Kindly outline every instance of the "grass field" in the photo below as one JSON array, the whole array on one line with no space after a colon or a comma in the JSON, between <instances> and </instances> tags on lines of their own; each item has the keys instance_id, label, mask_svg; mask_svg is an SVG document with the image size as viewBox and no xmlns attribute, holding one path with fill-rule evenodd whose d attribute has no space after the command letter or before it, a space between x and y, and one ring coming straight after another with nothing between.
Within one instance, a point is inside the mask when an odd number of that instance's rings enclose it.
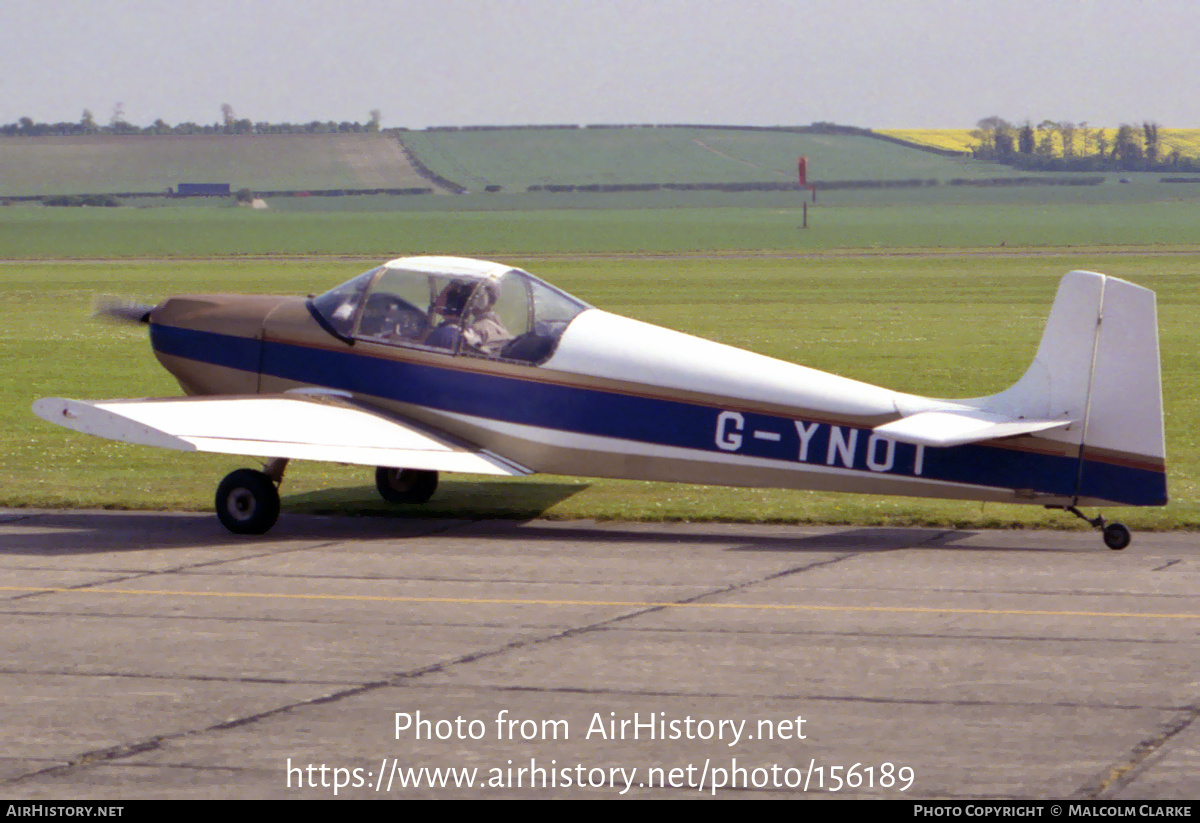
<instances>
[{"instance_id":1,"label":"grass field","mask_svg":"<svg viewBox=\"0 0 1200 823\"><path fill-rule=\"evenodd\" d=\"M754 209L767 213L774 211L797 212L806 200L812 206L811 193L794 191L764 191L734 192L711 190L659 190L655 191L471 193L445 197L429 195L405 196L350 195L339 197L272 197L267 200L271 211L312 213L405 211L426 212L520 211L531 212L637 209ZM1054 206L1125 205L1152 203L1200 203L1200 175L1193 185L1162 183L1160 174L1140 173L1123 175L1131 185L1118 184L1118 175L1108 175L1100 185L1076 186L1031 185L1013 186L946 185L890 188L822 189L817 192L820 208L855 206L883 207L968 206L1001 206L1018 209ZM159 200L129 203L150 208L175 205Z\"/></svg>"},{"instance_id":2,"label":"grass field","mask_svg":"<svg viewBox=\"0 0 1200 823\"><path fill-rule=\"evenodd\" d=\"M1132 528L1200 528L1200 455L1194 425L1200 414L1200 329L1197 325L1196 254L1110 253L1097 249L1061 253L1031 250L1016 255L868 253L821 254L801 260L785 249L768 258L732 253L665 257L506 257L599 306L624 314L889 387L937 396L969 396L995 391L1018 377L1032 355L1059 276L1068 269L1086 267L1122 276L1156 289L1159 295L1172 505L1120 513ZM0 471L0 505L208 509L216 481L229 469L253 463L242 458L180 454L101 441L48 426L28 413L30 400L47 395L90 397L175 395L179 390L150 354L143 329L96 323L88 318L90 300L97 291L155 298L182 291L231 290L268 293L320 291L368 267L368 262L322 259L72 262L53 260L0 263L0 295L7 323L0 334L0 355L8 365L0 379L0 445L7 457ZM762 490L538 477L500 482L448 476L437 496L413 515L764 520L791 522L1076 526L1068 516L1023 507ZM368 470L297 462L283 487L285 511L389 512L376 498Z\"/></svg>"},{"instance_id":3,"label":"grass field","mask_svg":"<svg viewBox=\"0 0 1200 823\"><path fill-rule=\"evenodd\" d=\"M510 255L533 251L550 254L691 252L776 249L820 251L835 249L1042 247L1053 246L1121 247L1150 245L1189 246L1200 242L1200 206L1194 201L1077 202L1053 205L1025 202L975 204L968 208L952 203L899 203L892 207L837 204L835 194L809 213L810 229L802 230L799 207L618 208L503 210L492 211L260 212L243 209L61 209L15 206L0 209L0 258L185 257L224 255L356 254L383 258L411 253ZM1136 186L1113 187L1115 194L1134 193Z\"/></svg>"},{"instance_id":4,"label":"grass field","mask_svg":"<svg viewBox=\"0 0 1200 823\"><path fill-rule=\"evenodd\" d=\"M1008 167L946 157L864 136L671 127L641 128L537 129L403 133L402 140L434 172L476 191L486 185L501 185L507 190L523 190L532 185L632 183L789 182L796 181L798 156L807 156L812 180L941 179L964 177L1016 176Z\"/></svg>"}]
</instances>

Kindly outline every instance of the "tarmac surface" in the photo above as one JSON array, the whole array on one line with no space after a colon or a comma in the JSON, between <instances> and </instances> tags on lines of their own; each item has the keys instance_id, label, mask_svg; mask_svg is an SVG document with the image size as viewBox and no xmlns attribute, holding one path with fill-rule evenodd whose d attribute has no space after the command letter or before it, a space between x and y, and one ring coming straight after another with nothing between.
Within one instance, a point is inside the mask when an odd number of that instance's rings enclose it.
<instances>
[{"instance_id":1,"label":"tarmac surface","mask_svg":"<svg viewBox=\"0 0 1200 823\"><path fill-rule=\"evenodd\" d=\"M3 682L0 794L11 799L538 797L776 797L1182 799L1200 796L1200 534L1142 532L1124 552L1109 552L1095 532L823 528L757 525L360 519L289 515L265 538L234 538L209 514L0 511L0 678Z\"/></svg>"}]
</instances>

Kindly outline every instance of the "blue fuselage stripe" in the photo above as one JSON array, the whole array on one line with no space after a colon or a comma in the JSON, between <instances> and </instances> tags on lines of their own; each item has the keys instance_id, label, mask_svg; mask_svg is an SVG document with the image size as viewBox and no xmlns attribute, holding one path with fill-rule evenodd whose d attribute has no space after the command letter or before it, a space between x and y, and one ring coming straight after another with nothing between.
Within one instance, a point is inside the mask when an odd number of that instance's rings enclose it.
<instances>
[{"instance_id":1,"label":"blue fuselage stripe","mask_svg":"<svg viewBox=\"0 0 1200 823\"><path fill-rule=\"evenodd\" d=\"M226 367L252 372L259 371L260 340L256 339L174 327L151 323L150 330L151 343L156 352Z\"/></svg>"},{"instance_id":2,"label":"blue fuselage stripe","mask_svg":"<svg viewBox=\"0 0 1200 823\"><path fill-rule=\"evenodd\" d=\"M568 432L720 453L1006 489L1022 489L1066 497L1091 497L1134 505L1161 505L1166 500L1165 477L1161 472L1087 460L1082 473L1076 458L974 444L949 448L923 448L873 437L872 430L750 412L732 413L716 407L658 397L647 397L594 388L560 385L539 381L532 366L529 379L361 355L351 349L340 351L153 325L152 342L157 351L184 358L277 377L431 408L443 411Z\"/></svg>"}]
</instances>

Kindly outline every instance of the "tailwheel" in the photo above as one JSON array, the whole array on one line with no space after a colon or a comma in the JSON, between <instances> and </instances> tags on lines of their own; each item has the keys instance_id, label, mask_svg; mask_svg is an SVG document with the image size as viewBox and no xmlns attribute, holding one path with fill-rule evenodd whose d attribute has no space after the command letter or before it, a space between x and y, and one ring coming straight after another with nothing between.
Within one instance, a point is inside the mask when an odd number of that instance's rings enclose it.
<instances>
[{"instance_id":1,"label":"tailwheel","mask_svg":"<svg viewBox=\"0 0 1200 823\"><path fill-rule=\"evenodd\" d=\"M250 469L240 469L232 472L224 478L218 487L215 499L215 510L220 521L228 530L236 534L264 534L277 522L280 511L280 498L275 483L267 473Z\"/></svg>"},{"instance_id":2,"label":"tailwheel","mask_svg":"<svg viewBox=\"0 0 1200 823\"><path fill-rule=\"evenodd\" d=\"M376 471L375 477L377 489L384 500L394 503L409 504L419 504L428 501L438 486L438 475L436 471L379 467Z\"/></svg>"},{"instance_id":3,"label":"tailwheel","mask_svg":"<svg viewBox=\"0 0 1200 823\"><path fill-rule=\"evenodd\" d=\"M1113 550L1121 550L1127 547L1131 541L1131 534L1129 529L1124 525L1120 523L1112 523L1105 525L1102 532L1104 541L1107 547Z\"/></svg>"},{"instance_id":4,"label":"tailwheel","mask_svg":"<svg viewBox=\"0 0 1200 823\"><path fill-rule=\"evenodd\" d=\"M1109 523L1102 516L1098 515L1094 518L1088 518L1074 506L1060 507L1051 506L1047 508L1063 508L1086 522L1090 525L1101 530L1103 541L1108 548L1117 551L1125 549L1131 543L1131 532L1125 525L1117 522Z\"/></svg>"}]
</instances>

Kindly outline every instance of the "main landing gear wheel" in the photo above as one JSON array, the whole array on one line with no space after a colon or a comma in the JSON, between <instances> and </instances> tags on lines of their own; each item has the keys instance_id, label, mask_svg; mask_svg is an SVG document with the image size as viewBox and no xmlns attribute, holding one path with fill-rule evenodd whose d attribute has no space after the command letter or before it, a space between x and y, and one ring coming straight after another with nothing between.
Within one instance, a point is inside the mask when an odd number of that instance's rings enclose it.
<instances>
[{"instance_id":1,"label":"main landing gear wheel","mask_svg":"<svg viewBox=\"0 0 1200 823\"><path fill-rule=\"evenodd\" d=\"M280 511L280 498L275 483L267 473L250 469L240 469L232 472L224 478L218 487L215 499L216 514L223 525L234 534L264 534L277 522Z\"/></svg>"},{"instance_id":2,"label":"main landing gear wheel","mask_svg":"<svg viewBox=\"0 0 1200 823\"><path fill-rule=\"evenodd\" d=\"M434 471L380 467L376 471L375 479L377 488L382 498L390 503L419 504L428 501L438 486L438 473Z\"/></svg>"}]
</instances>

